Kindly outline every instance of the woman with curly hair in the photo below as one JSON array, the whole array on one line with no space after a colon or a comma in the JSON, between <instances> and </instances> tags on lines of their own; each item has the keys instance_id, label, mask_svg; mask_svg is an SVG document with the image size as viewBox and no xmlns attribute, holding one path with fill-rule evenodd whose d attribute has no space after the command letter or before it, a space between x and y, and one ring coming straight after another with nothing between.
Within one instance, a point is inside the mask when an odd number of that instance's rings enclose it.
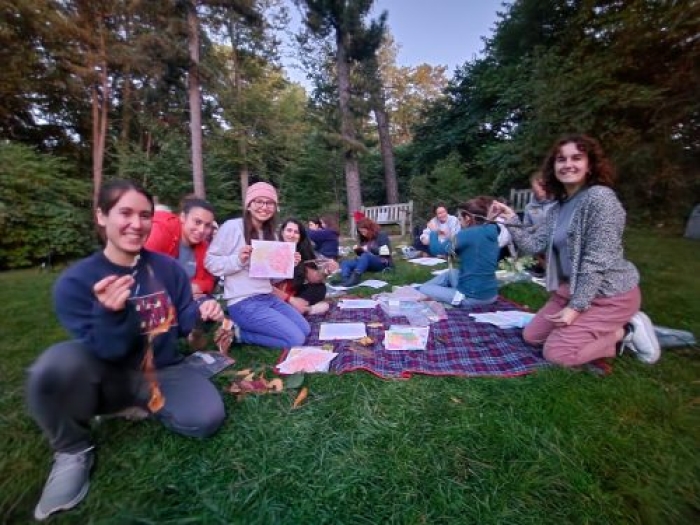
<instances>
[{"instance_id":1,"label":"woman with curly hair","mask_svg":"<svg viewBox=\"0 0 700 525\"><path fill-rule=\"evenodd\" d=\"M556 200L542 226L533 232L521 227L513 227L520 222L513 210L502 203L494 202L490 213L504 217L518 248L526 253L546 253L548 267L546 282L551 297L523 332L524 339L531 344L543 345L543 355L548 360L564 366L576 366L604 357L614 357L619 349L630 348L642 362L653 363L660 358L660 348L651 322L645 314L639 311L641 300L638 271L634 265L624 258L622 242L626 214L613 189L614 170L598 142L589 136L576 134L563 137L554 144L544 162L542 170L545 188Z\"/></svg>"},{"instance_id":2,"label":"woman with curly hair","mask_svg":"<svg viewBox=\"0 0 700 525\"><path fill-rule=\"evenodd\" d=\"M358 242L353 248L358 258L350 260L345 260L341 262L342 285L346 287L356 286L360 282L361 276L365 271L381 271L388 267L393 265L389 236L381 230L380 226L369 218L364 217L357 222Z\"/></svg>"}]
</instances>

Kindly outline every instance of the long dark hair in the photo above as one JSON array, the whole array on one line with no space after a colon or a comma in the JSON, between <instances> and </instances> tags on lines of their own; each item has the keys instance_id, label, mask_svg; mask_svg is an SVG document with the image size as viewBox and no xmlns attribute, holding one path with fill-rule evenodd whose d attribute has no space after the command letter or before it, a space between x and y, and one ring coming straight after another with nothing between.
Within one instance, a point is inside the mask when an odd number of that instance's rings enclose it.
<instances>
[{"instance_id":1,"label":"long dark hair","mask_svg":"<svg viewBox=\"0 0 700 525\"><path fill-rule=\"evenodd\" d=\"M258 235L252 236L258 231L253 224L252 217L250 210L246 209L243 215L243 227L246 244L250 246L252 238L259 239ZM262 224L263 240L273 241L277 240L276 224L277 210L275 212L272 217Z\"/></svg>"},{"instance_id":2,"label":"long dark hair","mask_svg":"<svg viewBox=\"0 0 700 525\"><path fill-rule=\"evenodd\" d=\"M296 246L296 251L300 253L302 262L294 268L293 286L297 289L304 284L305 278L305 272L307 265L303 263L306 261L312 261L316 259L316 255L311 242L308 236L305 228L300 220L293 218L286 218L281 224L279 231L279 239L283 240L283 232L288 224L295 224L298 228L300 236ZM315 269L315 264L310 266Z\"/></svg>"},{"instance_id":3,"label":"long dark hair","mask_svg":"<svg viewBox=\"0 0 700 525\"><path fill-rule=\"evenodd\" d=\"M564 186L556 177L554 165L562 147L567 144L574 143L579 151L586 153L589 165L589 171L586 175L586 186L599 185L609 187L613 186L615 175L614 168L597 140L585 134L570 134L562 137L552 146L541 168L546 191L559 200L564 199L567 194Z\"/></svg>"},{"instance_id":4,"label":"long dark hair","mask_svg":"<svg viewBox=\"0 0 700 525\"><path fill-rule=\"evenodd\" d=\"M124 194L130 191L134 191L144 196L149 202L151 206L151 212L153 212L155 207L154 196L139 184L133 181L124 179L113 179L104 183L100 188L98 193L95 213L98 209L104 215L108 215L112 208L117 204ZM96 223L96 228L98 236L104 244L106 241L105 232L103 227Z\"/></svg>"}]
</instances>

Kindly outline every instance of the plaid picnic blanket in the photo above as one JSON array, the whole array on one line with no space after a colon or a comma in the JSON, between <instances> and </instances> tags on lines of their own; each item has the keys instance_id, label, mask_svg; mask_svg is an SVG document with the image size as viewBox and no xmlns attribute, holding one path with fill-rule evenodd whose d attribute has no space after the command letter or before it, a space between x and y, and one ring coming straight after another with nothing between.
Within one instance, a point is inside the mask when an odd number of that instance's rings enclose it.
<instances>
[{"instance_id":1,"label":"plaid picnic blanket","mask_svg":"<svg viewBox=\"0 0 700 525\"><path fill-rule=\"evenodd\" d=\"M312 331L305 344L313 346L322 346L325 342L318 339L320 324L324 322L347 322L382 323L381 327L367 327L367 335L374 340L374 344L365 348L352 341L334 341L334 351L339 354L331 364L330 371L340 374L357 370L365 370L382 378L395 379L408 379L415 373L431 375L511 377L527 374L550 365L536 348L524 342L519 328L504 329L488 324L475 322L468 314L504 310L523 310L516 304L500 298L492 305L468 309L456 308L447 310L448 319L432 324L426 351L386 351L382 344L384 332L392 324L408 324L405 318L386 316L380 307L358 310L342 310L334 306L325 315L310 317Z\"/></svg>"}]
</instances>

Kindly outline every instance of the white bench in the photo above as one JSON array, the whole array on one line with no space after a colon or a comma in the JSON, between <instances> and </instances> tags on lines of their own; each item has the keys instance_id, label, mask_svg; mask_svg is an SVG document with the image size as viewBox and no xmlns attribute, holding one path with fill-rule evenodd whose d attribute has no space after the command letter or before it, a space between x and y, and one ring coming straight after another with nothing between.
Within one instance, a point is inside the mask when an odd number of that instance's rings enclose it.
<instances>
[{"instance_id":1,"label":"white bench","mask_svg":"<svg viewBox=\"0 0 700 525\"><path fill-rule=\"evenodd\" d=\"M405 236L407 231L411 229L413 217L413 200L406 203L389 204L380 206L362 206L360 210L365 216L380 225L398 224L401 229L401 235ZM355 237L356 227L354 219L351 214L350 219L350 235Z\"/></svg>"},{"instance_id":2,"label":"white bench","mask_svg":"<svg viewBox=\"0 0 700 525\"><path fill-rule=\"evenodd\" d=\"M510 194L510 206L516 213L520 213L524 212L525 207L530 201L532 197L532 189L511 189Z\"/></svg>"}]
</instances>

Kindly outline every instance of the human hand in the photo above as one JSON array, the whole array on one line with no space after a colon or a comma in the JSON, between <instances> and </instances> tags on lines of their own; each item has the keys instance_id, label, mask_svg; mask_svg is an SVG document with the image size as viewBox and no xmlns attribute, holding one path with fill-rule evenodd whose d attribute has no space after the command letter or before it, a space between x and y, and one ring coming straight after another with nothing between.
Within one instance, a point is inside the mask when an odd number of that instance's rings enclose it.
<instances>
[{"instance_id":1,"label":"human hand","mask_svg":"<svg viewBox=\"0 0 700 525\"><path fill-rule=\"evenodd\" d=\"M224 318L224 314L222 309L219 303L214 299L210 299L201 303L199 307L200 316L203 321L220 321Z\"/></svg>"},{"instance_id":2,"label":"human hand","mask_svg":"<svg viewBox=\"0 0 700 525\"><path fill-rule=\"evenodd\" d=\"M127 301L131 294L131 288L135 281L133 275L124 275L120 277L115 275L111 275L97 282L93 287L93 291L100 304L108 310L119 311L124 309Z\"/></svg>"},{"instance_id":3,"label":"human hand","mask_svg":"<svg viewBox=\"0 0 700 525\"><path fill-rule=\"evenodd\" d=\"M294 255L294 265L297 266L301 261L301 256L300 252L295 252Z\"/></svg>"},{"instance_id":4,"label":"human hand","mask_svg":"<svg viewBox=\"0 0 700 525\"><path fill-rule=\"evenodd\" d=\"M240 251L238 256L240 264L244 265L248 263L250 259L252 252L253 249L251 245L247 245L243 247L242 247Z\"/></svg>"},{"instance_id":5,"label":"human hand","mask_svg":"<svg viewBox=\"0 0 700 525\"><path fill-rule=\"evenodd\" d=\"M426 227L432 231L438 231L439 229L439 227L436 220L435 219L431 219L428 223Z\"/></svg>"},{"instance_id":6,"label":"human hand","mask_svg":"<svg viewBox=\"0 0 700 525\"><path fill-rule=\"evenodd\" d=\"M580 314L580 312L569 307L565 307L560 311L554 314L547 315L546 318L550 321L556 325L561 327L565 326L569 326L574 323Z\"/></svg>"},{"instance_id":7,"label":"human hand","mask_svg":"<svg viewBox=\"0 0 700 525\"><path fill-rule=\"evenodd\" d=\"M506 220L510 220L516 216L514 210L505 204L498 201L494 200L491 205L488 212L487 217L490 220L494 220L498 217L501 217Z\"/></svg>"}]
</instances>

